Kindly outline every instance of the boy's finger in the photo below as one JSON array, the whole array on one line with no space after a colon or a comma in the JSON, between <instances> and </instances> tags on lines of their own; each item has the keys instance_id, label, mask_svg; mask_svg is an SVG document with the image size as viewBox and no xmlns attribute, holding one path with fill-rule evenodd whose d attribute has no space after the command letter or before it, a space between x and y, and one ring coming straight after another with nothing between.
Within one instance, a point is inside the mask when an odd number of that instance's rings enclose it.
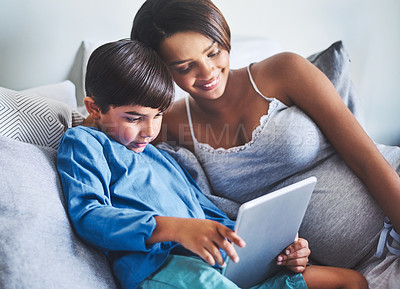
<instances>
[{"instance_id":1,"label":"boy's finger","mask_svg":"<svg viewBox=\"0 0 400 289\"><path fill-rule=\"evenodd\" d=\"M220 246L227 254L232 261L236 263L239 261L239 258L236 251L231 243L225 239L224 239Z\"/></svg>"},{"instance_id":2,"label":"boy's finger","mask_svg":"<svg viewBox=\"0 0 400 289\"><path fill-rule=\"evenodd\" d=\"M237 245L239 247L243 247L246 245L243 239L240 238L235 232L224 226L220 226L218 230L221 235L223 239L218 245L226 252L230 259L234 262L239 262L239 258L233 244Z\"/></svg>"},{"instance_id":3,"label":"boy's finger","mask_svg":"<svg viewBox=\"0 0 400 289\"><path fill-rule=\"evenodd\" d=\"M245 241L237 235L238 234L233 231L230 231L227 236L227 239L231 242L240 247L245 247L246 245Z\"/></svg>"},{"instance_id":4,"label":"boy's finger","mask_svg":"<svg viewBox=\"0 0 400 289\"><path fill-rule=\"evenodd\" d=\"M240 247L244 247L246 245L244 240L237 235L237 233L222 225L218 228L218 230L219 234L224 238L228 239L230 242Z\"/></svg>"},{"instance_id":5,"label":"boy's finger","mask_svg":"<svg viewBox=\"0 0 400 289\"><path fill-rule=\"evenodd\" d=\"M198 253L201 258L206 262L212 266L216 265L215 264L215 261L212 255L207 250L203 250L203 251Z\"/></svg>"},{"instance_id":6,"label":"boy's finger","mask_svg":"<svg viewBox=\"0 0 400 289\"><path fill-rule=\"evenodd\" d=\"M224 260L217 246L213 246L215 247L209 248L207 249L211 255L215 263L216 262L219 266L223 265L225 261Z\"/></svg>"}]
</instances>

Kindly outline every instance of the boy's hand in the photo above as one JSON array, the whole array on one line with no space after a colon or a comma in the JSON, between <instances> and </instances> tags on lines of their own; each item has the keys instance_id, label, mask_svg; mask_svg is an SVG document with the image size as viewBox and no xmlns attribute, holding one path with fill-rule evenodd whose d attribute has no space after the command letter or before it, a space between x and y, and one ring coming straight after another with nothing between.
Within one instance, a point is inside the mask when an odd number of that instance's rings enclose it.
<instances>
[{"instance_id":1,"label":"boy's hand","mask_svg":"<svg viewBox=\"0 0 400 289\"><path fill-rule=\"evenodd\" d=\"M277 265L285 266L292 271L296 273L302 273L305 269L309 260L307 259L311 252L308 246L308 241L304 239L296 237L295 241L284 250L283 254L278 255L277 260Z\"/></svg>"},{"instance_id":2,"label":"boy's hand","mask_svg":"<svg viewBox=\"0 0 400 289\"><path fill-rule=\"evenodd\" d=\"M200 219L182 219L177 230L176 241L189 250L197 254L208 263L213 266L217 263L220 267L225 265L224 260L219 250L219 248L224 250L233 262L238 262L239 259L233 245L234 244L240 247L244 247L245 243L236 233L225 226L215 221Z\"/></svg>"}]
</instances>

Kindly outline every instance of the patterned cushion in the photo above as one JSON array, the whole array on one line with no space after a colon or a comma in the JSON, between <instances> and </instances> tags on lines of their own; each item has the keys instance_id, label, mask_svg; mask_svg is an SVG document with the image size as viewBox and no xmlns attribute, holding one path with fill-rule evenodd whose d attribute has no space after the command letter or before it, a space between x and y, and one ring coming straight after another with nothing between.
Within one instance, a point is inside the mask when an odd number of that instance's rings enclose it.
<instances>
[{"instance_id":1,"label":"patterned cushion","mask_svg":"<svg viewBox=\"0 0 400 289\"><path fill-rule=\"evenodd\" d=\"M30 96L23 93L4 88L0 88L0 135L6 136L17 140L38 145L45 146L57 149L59 141L66 129L72 125L72 109L67 105L51 99L34 96Z\"/></svg>"}]
</instances>

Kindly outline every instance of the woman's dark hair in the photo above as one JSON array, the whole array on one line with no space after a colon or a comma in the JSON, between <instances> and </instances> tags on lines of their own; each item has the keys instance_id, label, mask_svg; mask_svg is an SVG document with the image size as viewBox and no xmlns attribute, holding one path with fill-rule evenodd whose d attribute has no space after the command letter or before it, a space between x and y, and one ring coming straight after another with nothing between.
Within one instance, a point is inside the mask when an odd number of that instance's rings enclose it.
<instances>
[{"instance_id":1,"label":"woman's dark hair","mask_svg":"<svg viewBox=\"0 0 400 289\"><path fill-rule=\"evenodd\" d=\"M102 113L107 113L111 107L117 107L127 105L138 105L146 107L157 108L162 112L166 110L172 103L174 96L174 87L171 75L168 69L154 50L140 42L135 40L125 39L105 44L96 49L91 55L88 62L85 83L86 95L92 97Z\"/></svg>"},{"instance_id":2,"label":"woman's dark hair","mask_svg":"<svg viewBox=\"0 0 400 289\"><path fill-rule=\"evenodd\" d=\"M158 52L162 41L178 32L193 31L201 34L216 42L223 48L229 52L231 47L230 44L230 29L225 19L219 9L209 0L147 0L138 11L134 19L131 34L131 39L136 39L145 43Z\"/></svg>"}]
</instances>

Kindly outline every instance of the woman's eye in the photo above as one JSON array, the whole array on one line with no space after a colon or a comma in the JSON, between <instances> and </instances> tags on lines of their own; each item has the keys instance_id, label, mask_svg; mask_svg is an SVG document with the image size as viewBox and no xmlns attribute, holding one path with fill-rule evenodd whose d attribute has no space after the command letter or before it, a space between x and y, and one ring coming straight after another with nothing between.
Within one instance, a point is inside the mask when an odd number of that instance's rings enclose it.
<instances>
[{"instance_id":1,"label":"woman's eye","mask_svg":"<svg viewBox=\"0 0 400 289\"><path fill-rule=\"evenodd\" d=\"M193 66L194 65L190 65L188 66L183 68L179 68L178 71L180 74L186 74L190 72Z\"/></svg>"},{"instance_id":2,"label":"woman's eye","mask_svg":"<svg viewBox=\"0 0 400 289\"><path fill-rule=\"evenodd\" d=\"M210 53L208 57L210 58L214 58L218 56L221 52L221 50L217 49L219 50L217 50L214 52Z\"/></svg>"}]
</instances>

